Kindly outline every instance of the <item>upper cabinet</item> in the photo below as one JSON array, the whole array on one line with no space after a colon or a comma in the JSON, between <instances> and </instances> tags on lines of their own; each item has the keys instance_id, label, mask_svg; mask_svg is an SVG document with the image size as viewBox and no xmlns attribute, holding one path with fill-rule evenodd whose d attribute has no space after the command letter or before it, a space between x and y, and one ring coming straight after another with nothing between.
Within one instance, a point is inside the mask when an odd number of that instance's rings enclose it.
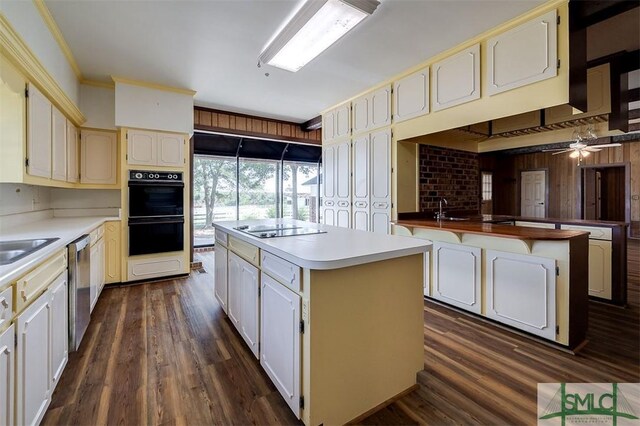
<instances>
[{"instance_id":1,"label":"upper cabinet","mask_svg":"<svg viewBox=\"0 0 640 426\"><path fill-rule=\"evenodd\" d=\"M323 114L323 141L327 142L349 136L351 132L351 103L347 102Z\"/></svg>"},{"instance_id":2,"label":"upper cabinet","mask_svg":"<svg viewBox=\"0 0 640 426\"><path fill-rule=\"evenodd\" d=\"M54 180L65 181L67 180L67 138L66 134L67 130L67 121L63 114L56 108L52 108L51 113L52 132L51 147L52 155L51 159L52 167L52 177Z\"/></svg>"},{"instance_id":3,"label":"upper cabinet","mask_svg":"<svg viewBox=\"0 0 640 426\"><path fill-rule=\"evenodd\" d=\"M52 178L52 165L51 161L52 151L52 104L35 86L28 84L27 117L27 173L32 176L36 176L48 178Z\"/></svg>"},{"instance_id":4,"label":"upper cabinet","mask_svg":"<svg viewBox=\"0 0 640 426\"><path fill-rule=\"evenodd\" d=\"M78 130L72 123L67 120L66 127L67 149L67 174L66 181L74 183L78 182L78 158L79 160L78 151Z\"/></svg>"},{"instance_id":5,"label":"upper cabinet","mask_svg":"<svg viewBox=\"0 0 640 426\"><path fill-rule=\"evenodd\" d=\"M557 76L558 59L557 42L557 11L553 10L492 38L488 39L486 43L487 53L487 94L492 95Z\"/></svg>"},{"instance_id":6,"label":"upper cabinet","mask_svg":"<svg viewBox=\"0 0 640 426\"><path fill-rule=\"evenodd\" d=\"M96 184L117 184L117 138L114 132L91 130L82 129L81 134L81 183Z\"/></svg>"},{"instance_id":7,"label":"upper cabinet","mask_svg":"<svg viewBox=\"0 0 640 426\"><path fill-rule=\"evenodd\" d=\"M395 82L393 91L394 105L394 122L398 122L424 115L429 113L429 66Z\"/></svg>"},{"instance_id":8,"label":"upper cabinet","mask_svg":"<svg viewBox=\"0 0 640 426\"><path fill-rule=\"evenodd\" d=\"M164 133L142 130L131 129L127 131L127 160L129 164L138 165L177 167L184 167L185 163L184 151L185 145L185 140L183 134Z\"/></svg>"},{"instance_id":9,"label":"upper cabinet","mask_svg":"<svg viewBox=\"0 0 640 426\"><path fill-rule=\"evenodd\" d=\"M436 111L478 99L480 98L480 44L475 45L434 64L432 67L432 80L431 84L432 98L432 110Z\"/></svg>"},{"instance_id":10,"label":"upper cabinet","mask_svg":"<svg viewBox=\"0 0 640 426\"><path fill-rule=\"evenodd\" d=\"M391 86L386 86L364 95L354 100L352 105L353 115L352 119L353 129L353 134L355 134L387 126L391 124Z\"/></svg>"},{"instance_id":11,"label":"upper cabinet","mask_svg":"<svg viewBox=\"0 0 640 426\"><path fill-rule=\"evenodd\" d=\"M603 114L607 114L611 112L611 100L610 71L609 64L604 64L587 70L587 96L588 110L583 113L573 114L573 108L569 105L561 105L545 109L545 120L546 124L551 124L590 117Z\"/></svg>"}]
</instances>

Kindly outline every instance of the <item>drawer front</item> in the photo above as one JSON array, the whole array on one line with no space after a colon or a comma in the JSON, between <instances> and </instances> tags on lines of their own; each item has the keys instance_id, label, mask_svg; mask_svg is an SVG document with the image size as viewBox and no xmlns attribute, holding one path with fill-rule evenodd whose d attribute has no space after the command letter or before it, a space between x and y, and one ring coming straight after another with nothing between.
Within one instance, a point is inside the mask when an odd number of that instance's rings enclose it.
<instances>
[{"instance_id":1,"label":"drawer front","mask_svg":"<svg viewBox=\"0 0 640 426\"><path fill-rule=\"evenodd\" d=\"M259 251L258 247L243 241L230 236L228 239L228 247L233 251L254 265L259 266Z\"/></svg>"},{"instance_id":2,"label":"drawer front","mask_svg":"<svg viewBox=\"0 0 640 426\"><path fill-rule=\"evenodd\" d=\"M65 248L46 261L40 266L25 276L21 279L17 281L16 290L16 313L18 313L35 299L43 289L49 285L57 276L67 268L67 252Z\"/></svg>"},{"instance_id":3,"label":"drawer front","mask_svg":"<svg viewBox=\"0 0 640 426\"><path fill-rule=\"evenodd\" d=\"M166 277L188 273L188 269L183 256L168 256L155 258L128 260L128 281L136 281L154 278Z\"/></svg>"},{"instance_id":4,"label":"drawer front","mask_svg":"<svg viewBox=\"0 0 640 426\"><path fill-rule=\"evenodd\" d=\"M515 226L529 227L545 229L555 229L555 224L551 223L535 222L519 221L515 221Z\"/></svg>"},{"instance_id":5,"label":"drawer front","mask_svg":"<svg viewBox=\"0 0 640 426\"><path fill-rule=\"evenodd\" d=\"M299 292L301 287L300 281L301 271L300 267L268 252L262 251L261 254L261 266L262 270L280 282L294 291Z\"/></svg>"},{"instance_id":6,"label":"drawer front","mask_svg":"<svg viewBox=\"0 0 640 426\"><path fill-rule=\"evenodd\" d=\"M228 234L224 232L217 229L216 229L215 233L215 237L216 243L220 243L222 245L226 247L228 243Z\"/></svg>"},{"instance_id":7,"label":"drawer front","mask_svg":"<svg viewBox=\"0 0 640 426\"><path fill-rule=\"evenodd\" d=\"M0 330L3 330L11 322L13 315L13 286L11 286L0 293Z\"/></svg>"},{"instance_id":8,"label":"drawer front","mask_svg":"<svg viewBox=\"0 0 640 426\"><path fill-rule=\"evenodd\" d=\"M612 232L611 228L597 227L582 226L574 225L561 225L561 229L566 230L572 230L589 232L589 238L592 239L611 241L612 237Z\"/></svg>"}]
</instances>

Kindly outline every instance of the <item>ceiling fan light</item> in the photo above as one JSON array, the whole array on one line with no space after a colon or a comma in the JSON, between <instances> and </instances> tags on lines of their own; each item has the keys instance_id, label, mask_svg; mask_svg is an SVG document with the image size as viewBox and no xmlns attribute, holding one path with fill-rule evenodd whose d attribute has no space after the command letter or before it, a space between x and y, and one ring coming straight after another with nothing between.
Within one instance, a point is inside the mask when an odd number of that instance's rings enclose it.
<instances>
[{"instance_id":1,"label":"ceiling fan light","mask_svg":"<svg viewBox=\"0 0 640 426\"><path fill-rule=\"evenodd\" d=\"M577 151L573 151L570 155L571 158L578 158L580 155L580 151L576 150Z\"/></svg>"},{"instance_id":2,"label":"ceiling fan light","mask_svg":"<svg viewBox=\"0 0 640 426\"><path fill-rule=\"evenodd\" d=\"M590 154L590 152L585 150L581 151L582 156L584 157L588 157Z\"/></svg>"},{"instance_id":3,"label":"ceiling fan light","mask_svg":"<svg viewBox=\"0 0 640 426\"><path fill-rule=\"evenodd\" d=\"M272 40L259 56L259 62L293 72L297 71L333 44L373 12L380 3L376 0L308 0L303 6Z\"/></svg>"}]
</instances>

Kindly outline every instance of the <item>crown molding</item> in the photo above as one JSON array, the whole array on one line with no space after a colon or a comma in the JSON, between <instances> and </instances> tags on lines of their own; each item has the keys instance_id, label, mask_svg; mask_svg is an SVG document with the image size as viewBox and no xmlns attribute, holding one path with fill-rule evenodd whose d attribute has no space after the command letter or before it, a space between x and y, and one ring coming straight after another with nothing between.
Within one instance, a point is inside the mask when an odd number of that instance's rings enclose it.
<instances>
[{"instance_id":1,"label":"crown molding","mask_svg":"<svg viewBox=\"0 0 640 426\"><path fill-rule=\"evenodd\" d=\"M112 90L115 89L115 84L112 80L111 82L107 81L107 82L103 81L91 80L84 79L79 82L83 85L93 86L94 87L107 88Z\"/></svg>"},{"instance_id":2,"label":"crown molding","mask_svg":"<svg viewBox=\"0 0 640 426\"><path fill-rule=\"evenodd\" d=\"M20 72L32 83L36 85L52 102L59 109L77 126L81 126L86 121L85 117L77 106L68 96L42 64L21 37L15 30L3 13L0 13L0 52L17 67Z\"/></svg>"},{"instance_id":3,"label":"crown molding","mask_svg":"<svg viewBox=\"0 0 640 426\"><path fill-rule=\"evenodd\" d=\"M111 77L115 83L118 83L143 87L158 90L172 92L187 95L194 96L198 92L188 89L180 88L169 86L148 82L125 78L115 76L111 76Z\"/></svg>"}]
</instances>

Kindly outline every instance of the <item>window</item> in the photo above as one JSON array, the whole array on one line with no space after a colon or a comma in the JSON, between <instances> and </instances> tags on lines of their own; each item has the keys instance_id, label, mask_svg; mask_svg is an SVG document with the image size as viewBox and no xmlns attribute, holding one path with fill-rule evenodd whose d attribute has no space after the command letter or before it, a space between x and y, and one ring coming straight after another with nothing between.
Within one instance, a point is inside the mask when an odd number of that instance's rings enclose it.
<instances>
[{"instance_id":1,"label":"window","mask_svg":"<svg viewBox=\"0 0 640 426\"><path fill-rule=\"evenodd\" d=\"M291 162L284 162L283 181L283 217L313 222L318 222L318 165L313 163Z\"/></svg>"},{"instance_id":2,"label":"window","mask_svg":"<svg viewBox=\"0 0 640 426\"><path fill-rule=\"evenodd\" d=\"M280 162L271 160L240 159L239 164L239 220L274 218L278 217L277 209L278 191L278 185L277 174Z\"/></svg>"},{"instance_id":3,"label":"window","mask_svg":"<svg viewBox=\"0 0 640 426\"><path fill-rule=\"evenodd\" d=\"M492 200L492 172L481 172L481 185L482 201L488 201Z\"/></svg>"}]
</instances>

